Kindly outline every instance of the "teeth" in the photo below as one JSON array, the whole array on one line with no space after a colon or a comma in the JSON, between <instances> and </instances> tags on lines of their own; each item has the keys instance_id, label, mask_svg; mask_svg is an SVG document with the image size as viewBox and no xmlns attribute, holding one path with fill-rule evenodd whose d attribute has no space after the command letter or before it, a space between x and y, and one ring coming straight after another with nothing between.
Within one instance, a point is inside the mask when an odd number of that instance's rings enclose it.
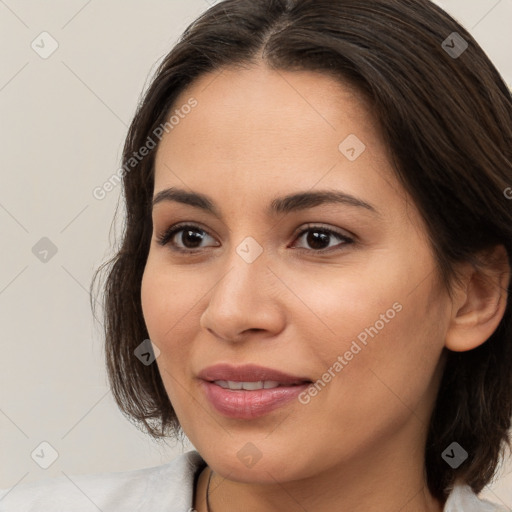
<instances>
[{"instance_id":1,"label":"teeth","mask_svg":"<svg viewBox=\"0 0 512 512\"><path fill-rule=\"evenodd\" d=\"M217 380L213 382L224 389L237 390L254 390L275 388L281 385L278 381L269 381L247 382L240 382L220 380Z\"/></svg>"}]
</instances>

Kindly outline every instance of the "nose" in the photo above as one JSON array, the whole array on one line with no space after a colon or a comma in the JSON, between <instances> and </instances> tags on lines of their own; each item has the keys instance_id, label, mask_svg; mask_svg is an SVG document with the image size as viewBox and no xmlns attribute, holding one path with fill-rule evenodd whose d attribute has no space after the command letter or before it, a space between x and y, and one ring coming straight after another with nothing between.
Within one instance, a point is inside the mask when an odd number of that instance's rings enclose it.
<instances>
[{"instance_id":1,"label":"nose","mask_svg":"<svg viewBox=\"0 0 512 512\"><path fill-rule=\"evenodd\" d=\"M221 276L211 291L207 306L200 318L200 326L219 339L230 342L239 342L258 333L258 337L262 338L276 336L285 326L285 311L280 298L285 287L268 265L264 253L252 263L247 263L236 252L223 269Z\"/></svg>"}]
</instances>

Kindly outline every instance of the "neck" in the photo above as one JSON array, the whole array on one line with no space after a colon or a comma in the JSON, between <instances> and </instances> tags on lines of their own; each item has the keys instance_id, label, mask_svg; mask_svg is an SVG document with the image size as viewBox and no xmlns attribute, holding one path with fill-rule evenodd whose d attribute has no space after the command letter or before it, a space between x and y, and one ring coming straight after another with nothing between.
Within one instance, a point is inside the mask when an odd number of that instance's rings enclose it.
<instances>
[{"instance_id":1,"label":"neck","mask_svg":"<svg viewBox=\"0 0 512 512\"><path fill-rule=\"evenodd\" d=\"M444 505L431 495L425 482L422 466L416 472L411 464L404 463L402 467L398 459L392 459L394 469L388 468L384 470L378 463L378 457L376 453L372 464L365 458L359 458L349 466L340 466L310 478L296 481L280 481L274 477L274 483L240 482L223 476L206 467L199 476L193 508L198 512L238 512L242 509L246 512L269 512L315 510L315 512L331 512L335 510L357 512L372 510L411 512L442 512ZM209 510L206 503L207 488L209 492Z\"/></svg>"}]
</instances>

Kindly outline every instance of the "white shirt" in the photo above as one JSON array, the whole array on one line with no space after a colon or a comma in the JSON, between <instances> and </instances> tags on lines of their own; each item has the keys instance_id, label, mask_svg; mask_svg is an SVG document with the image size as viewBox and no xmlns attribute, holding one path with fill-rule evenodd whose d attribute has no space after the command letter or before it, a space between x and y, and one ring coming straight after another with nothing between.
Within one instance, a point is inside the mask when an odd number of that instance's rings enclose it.
<instances>
[{"instance_id":1,"label":"white shirt","mask_svg":"<svg viewBox=\"0 0 512 512\"><path fill-rule=\"evenodd\" d=\"M163 465L131 471L69 476L64 475L28 483L21 483L10 489L0 489L0 512L193 512L194 479L206 465L197 451L192 450ZM450 493L443 512L507 512L506 508L478 498L468 485L456 484Z\"/></svg>"}]
</instances>

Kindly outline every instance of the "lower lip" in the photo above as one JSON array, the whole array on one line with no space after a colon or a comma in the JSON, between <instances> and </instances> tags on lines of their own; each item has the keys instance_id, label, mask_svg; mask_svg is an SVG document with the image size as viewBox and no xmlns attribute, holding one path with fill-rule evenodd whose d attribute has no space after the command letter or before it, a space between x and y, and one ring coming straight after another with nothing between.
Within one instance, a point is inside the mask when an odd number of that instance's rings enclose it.
<instances>
[{"instance_id":1,"label":"lower lip","mask_svg":"<svg viewBox=\"0 0 512 512\"><path fill-rule=\"evenodd\" d=\"M309 383L293 386L281 386L276 388L253 390L233 390L225 389L211 382L202 380L201 383L208 399L214 408L219 412L228 417L242 419L253 419L269 413L297 398L299 394L309 387Z\"/></svg>"}]
</instances>

